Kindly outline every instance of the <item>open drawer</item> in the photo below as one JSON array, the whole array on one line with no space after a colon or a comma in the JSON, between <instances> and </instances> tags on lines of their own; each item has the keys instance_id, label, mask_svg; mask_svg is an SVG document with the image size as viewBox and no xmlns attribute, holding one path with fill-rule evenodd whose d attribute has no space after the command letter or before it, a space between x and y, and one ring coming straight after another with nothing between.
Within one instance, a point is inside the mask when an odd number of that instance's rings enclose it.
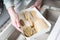
<instances>
[{"instance_id":1,"label":"open drawer","mask_svg":"<svg viewBox=\"0 0 60 40\"><path fill-rule=\"evenodd\" d=\"M55 24L58 18L59 15L60 15L60 11L59 8L53 8L48 6L44 6L42 7L41 12L44 15L44 17L46 17L47 20L52 24L52 29ZM12 27L12 25L9 26L6 28L7 30L5 30L6 31L10 29L10 32L12 32L11 35L9 37L7 36L7 38L8 40L19 40L20 39L20 33L14 27ZM42 35L39 35L39 37L35 38L36 40L46 40L50 33L50 32L49 33L46 33ZM15 31L12 32L12 30L15 30ZM10 33L8 33L8 36ZM1 38L4 38L1 36ZM2 34L3 36L5 35ZM7 34L5 36L6 36ZM6 37L5 38L6 39ZM8 28L8 29L7 28ZM7 32L6 32L7 33Z\"/></svg>"}]
</instances>

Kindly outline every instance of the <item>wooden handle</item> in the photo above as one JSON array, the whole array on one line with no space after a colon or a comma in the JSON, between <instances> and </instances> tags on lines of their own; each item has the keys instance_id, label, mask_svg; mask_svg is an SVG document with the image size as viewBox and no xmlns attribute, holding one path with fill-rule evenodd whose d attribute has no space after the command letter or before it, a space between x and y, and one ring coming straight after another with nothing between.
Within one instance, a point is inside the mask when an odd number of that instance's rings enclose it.
<instances>
[{"instance_id":1,"label":"wooden handle","mask_svg":"<svg viewBox=\"0 0 60 40\"><path fill-rule=\"evenodd\" d=\"M20 18L20 23L23 27L25 25L24 21L21 19Z\"/></svg>"}]
</instances>

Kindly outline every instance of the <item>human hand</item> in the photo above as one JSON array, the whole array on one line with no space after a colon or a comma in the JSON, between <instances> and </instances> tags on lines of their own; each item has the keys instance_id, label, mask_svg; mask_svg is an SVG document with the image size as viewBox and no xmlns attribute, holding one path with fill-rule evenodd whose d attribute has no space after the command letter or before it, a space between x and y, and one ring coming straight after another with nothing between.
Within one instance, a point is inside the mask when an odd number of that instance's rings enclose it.
<instances>
[{"instance_id":1,"label":"human hand","mask_svg":"<svg viewBox=\"0 0 60 40\"><path fill-rule=\"evenodd\" d=\"M41 4L38 2L39 1L35 2L36 3L32 5L31 8L35 7L36 8L40 11L41 7L40 8Z\"/></svg>"},{"instance_id":2,"label":"human hand","mask_svg":"<svg viewBox=\"0 0 60 40\"><path fill-rule=\"evenodd\" d=\"M22 32L21 27L19 22L19 18L17 14L16 13L12 13L11 17L10 15L12 24L18 31Z\"/></svg>"}]
</instances>

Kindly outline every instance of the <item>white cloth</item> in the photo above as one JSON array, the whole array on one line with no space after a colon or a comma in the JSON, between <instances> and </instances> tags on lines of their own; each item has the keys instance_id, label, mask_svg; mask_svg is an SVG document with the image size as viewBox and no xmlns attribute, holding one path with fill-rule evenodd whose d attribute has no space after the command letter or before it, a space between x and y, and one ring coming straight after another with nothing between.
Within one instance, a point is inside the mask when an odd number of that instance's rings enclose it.
<instances>
[{"instance_id":1,"label":"white cloth","mask_svg":"<svg viewBox=\"0 0 60 40\"><path fill-rule=\"evenodd\" d=\"M15 11L18 12L23 9L28 5L31 0L4 0L4 3L7 9L12 6L14 6Z\"/></svg>"}]
</instances>

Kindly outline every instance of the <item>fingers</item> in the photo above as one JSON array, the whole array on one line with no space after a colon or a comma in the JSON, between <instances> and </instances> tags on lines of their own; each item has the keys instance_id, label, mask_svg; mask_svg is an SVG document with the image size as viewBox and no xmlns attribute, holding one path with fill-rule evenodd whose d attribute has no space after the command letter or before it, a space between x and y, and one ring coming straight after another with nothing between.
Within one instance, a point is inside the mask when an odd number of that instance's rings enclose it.
<instances>
[{"instance_id":1,"label":"fingers","mask_svg":"<svg viewBox=\"0 0 60 40\"><path fill-rule=\"evenodd\" d=\"M29 8L31 8L36 7L34 8L38 9L39 12L41 8L40 9L40 4L39 6L33 5Z\"/></svg>"},{"instance_id":2,"label":"fingers","mask_svg":"<svg viewBox=\"0 0 60 40\"><path fill-rule=\"evenodd\" d=\"M16 24L17 26L16 27L18 31L22 32L21 28L18 17L16 20Z\"/></svg>"},{"instance_id":3,"label":"fingers","mask_svg":"<svg viewBox=\"0 0 60 40\"><path fill-rule=\"evenodd\" d=\"M16 21L12 21L13 26L20 32L22 32L22 30L18 19L14 20Z\"/></svg>"},{"instance_id":4,"label":"fingers","mask_svg":"<svg viewBox=\"0 0 60 40\"><path fill-rule=\"evenodd\" d=\"M19 19L17 17L16 21L17 27L20 27Z\"/></svg>"},{"instance_id":5,"label":"fingers","mask_svg":"<svg viewBox=\"0 0 60 40\"><path fill-rule=\"evenodd\" d=\"M22 32L22 31L21 27L17 27L17 22L13 23L12 23L15 28L20 32Z\"/></svg>"},{"instance_id":6,"label":"fingers","mask_svg":"<svg viewBox=\"0 0 60 40\"><path fill-rule=\"evenodd\" d=\"M21 28L17 27L15 27L19 32L23 32Z\"/></svg>"},{"instance_id":7,"label":"fingers","mask_svg":"<svg viewBox=\"0 0 60 40\"><path fill-rule=\"evenodd\" d=\"M40 7L40 6L36 7L38 10L39 12L41 8Z\"/></svg>"}]
</instances>

